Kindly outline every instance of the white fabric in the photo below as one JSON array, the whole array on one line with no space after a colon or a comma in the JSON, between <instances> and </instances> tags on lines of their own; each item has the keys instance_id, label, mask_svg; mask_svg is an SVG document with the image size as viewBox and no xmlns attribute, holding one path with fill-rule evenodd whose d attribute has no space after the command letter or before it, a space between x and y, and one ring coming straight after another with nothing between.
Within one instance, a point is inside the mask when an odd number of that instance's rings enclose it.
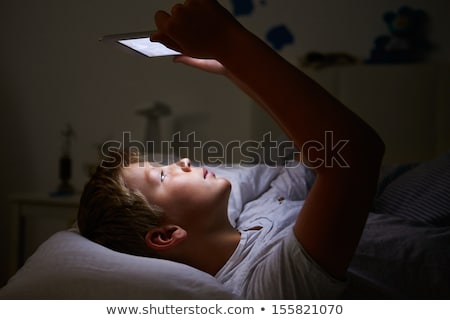
<instances>
[{"instance_id":1,"label":"white fabric","mask_svg":"<svg viewBox=\"0 0 450 320\"><path fill-rule=\"evenodd\" d=\"M94 243L72 231L61 231L50 238L30 257L24 265L0 292L0 299L133 299L231 299L235 298L215 278L210 275L185 265L169 261L139 257L116 252Z\"/></svg>"},{"instance_id":2,"label":"white fabric","mask_svg":"<svg viewBox=\"0 0 450 320\"><path fill-rule=\"evenodd\" d=\"M235 227L245 204L256 199L266 191L268 190L272 181L279 175L282 170L282 167L271 167L264 165L257 165L248 167L236 165L232 167L219 166L213 167L207 167L209 171L211 171L215 173L217 177L223 177L227 179L231 182L232 186L228 207L228 214L231 224Z\"/></svg>"},{"instance_id":3,"label":"white fabric","mask_svg":"<svg viewBox=\"0 0 450 320\"><path fill-rule=\"evenodd\" d=\"M237 227L241 234L241 240L237 248L232 256L220 271L216 274L216 278L237 295L246 299L329 299L338 297L345 287L345 282L335 280L319 267L308 255L303 249L293 233L293 225L308 191L306 181L306 171L302 166L294 169L285 168L279 171L279 175L270 183L270 188L259 198L247 203L237 222Z\"/></svg>"}]
</instances>

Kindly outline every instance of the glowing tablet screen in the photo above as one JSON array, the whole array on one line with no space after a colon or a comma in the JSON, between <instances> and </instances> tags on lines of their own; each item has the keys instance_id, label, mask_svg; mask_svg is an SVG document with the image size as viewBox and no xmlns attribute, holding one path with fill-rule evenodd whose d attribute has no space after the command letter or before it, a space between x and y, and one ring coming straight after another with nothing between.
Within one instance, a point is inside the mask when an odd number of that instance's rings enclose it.
<instances>
[{"instance_id":1,"label":"glowing tablet screen","mask_svg":"<svg viewBox=\"0 0 450 320\"><path fill-rule=\"evenodd\" d=\"M132 49L149 57L166 56L174 55L178 55L181 53L168 48L162 44L157 42L153 42L147 37L145 38L138 38L134 39L118 40L118 42Z\"/></svg>"}]
</instances>

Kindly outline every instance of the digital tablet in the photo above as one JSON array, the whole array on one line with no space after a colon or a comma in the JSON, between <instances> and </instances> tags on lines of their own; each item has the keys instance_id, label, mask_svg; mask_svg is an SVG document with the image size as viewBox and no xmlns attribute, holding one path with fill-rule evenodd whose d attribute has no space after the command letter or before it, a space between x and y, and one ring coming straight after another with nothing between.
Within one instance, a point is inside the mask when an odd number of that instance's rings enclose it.
<instances>
[{"instance_id":1,"label":"digital tablet","mask_svg":"<svg viewBox=\"0 0 450 320\"><path fill-rule=\"evenodd\" d=\"M99 38L99 41L118 44L141 54L148 57L154 57L169 56L180 55L180 52L171 49L158 42L154 42L149 39L150 35L153 31L141 31L143 32L138 32L118 34L106 35Z\"/></svg>"}]
</instances>

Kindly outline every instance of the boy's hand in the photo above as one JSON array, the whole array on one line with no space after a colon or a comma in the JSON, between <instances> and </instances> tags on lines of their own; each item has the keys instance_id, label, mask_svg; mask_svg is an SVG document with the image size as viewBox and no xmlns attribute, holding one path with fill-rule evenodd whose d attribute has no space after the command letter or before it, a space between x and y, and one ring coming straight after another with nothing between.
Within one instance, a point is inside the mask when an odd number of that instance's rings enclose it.
<instances>
[{"instance_id":1,"label":"boy's hand","mask_svg":"<svg viewBox=\"0 0 450 320\"><path fill-rule=\"evenodd\" d=\"M173 60L175 62L177 62L185 64L189 66L194 67L199 69L210 73L222 75L226 75L228 73L227 72L225 68L221 63L216 60L212 59L200 59L182 55L180 56L175 56Z\"/></svg>"},{"instance_id":2,"label":"boy's hand","mask_svg":"<svg viewBox=\"0 0 450 320\"><path fill-rule=\"evenodd\" d=\"M158 41L170 48L181 52L186 55L198 58L214 58L219 54L223 52L227 45L227 39L231 39L230 34L230 27L240 25L229 12L225 9L215 0L186 0L184 4L177 4L172 7L170 14L164 11L158 11L155 15L155 23L158 30L151 37L152 41Z\"/></svg>"}]
</instances>

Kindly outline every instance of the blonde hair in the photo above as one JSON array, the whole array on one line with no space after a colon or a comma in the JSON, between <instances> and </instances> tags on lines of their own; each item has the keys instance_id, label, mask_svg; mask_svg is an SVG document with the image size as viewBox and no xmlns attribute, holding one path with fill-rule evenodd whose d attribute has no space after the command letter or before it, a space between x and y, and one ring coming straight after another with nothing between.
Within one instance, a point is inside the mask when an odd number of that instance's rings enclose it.
<instances>
[{"instance_id":1,"label":"blonde hair","mask_svg":"<svg viewBox=\"0 0 450 320\"><path fill-rule=\"evenodd\" d=\"M160 225L164 213L161 208L148 202L144 196L139 191L131 189L125 184L122 174L122 168L134 163L144 161L139 154L129 154L117 150L108 155L108 162L102 161L85 186L81 197L77 220L79 231L85 237L99 244L119 252L141 256L156 256L145 243L145 236L148 231Z\"/></svg>"}]
</instances>

